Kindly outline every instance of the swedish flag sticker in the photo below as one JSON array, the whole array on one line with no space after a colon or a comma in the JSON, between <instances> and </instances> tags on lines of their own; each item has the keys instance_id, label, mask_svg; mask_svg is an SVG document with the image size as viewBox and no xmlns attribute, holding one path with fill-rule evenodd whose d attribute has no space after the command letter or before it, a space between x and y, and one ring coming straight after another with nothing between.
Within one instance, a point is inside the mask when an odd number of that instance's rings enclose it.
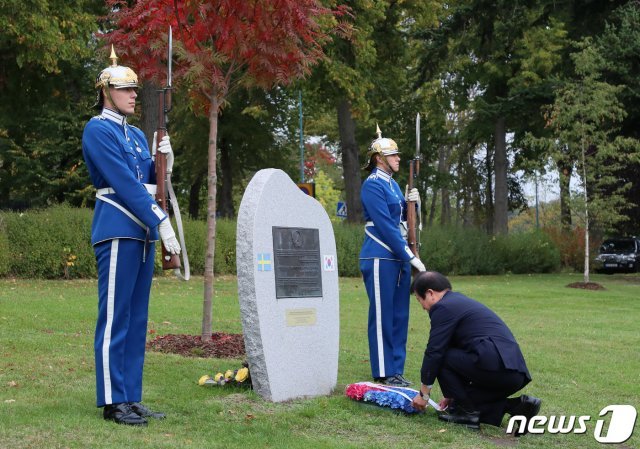
<instances>
[{"instance_id":1,"label":"swedish flag sticker","mask_svg":"<svg viewBox=\"0 0 640 449\"><path fill-rule=\"evenodd\" d=\"M257 261L258 271L272 271L271 253L258 253L257 256Z\"/></svg>"}]
</instances>

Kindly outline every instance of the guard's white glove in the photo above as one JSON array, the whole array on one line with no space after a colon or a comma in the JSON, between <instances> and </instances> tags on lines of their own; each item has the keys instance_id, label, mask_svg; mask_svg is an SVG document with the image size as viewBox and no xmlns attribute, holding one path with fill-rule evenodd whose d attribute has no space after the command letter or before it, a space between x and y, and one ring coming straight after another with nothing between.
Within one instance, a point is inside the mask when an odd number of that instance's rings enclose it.
<instances>
[{"instance_id":1,"label":"guard's white glove","mask_svg":"<svg viewBox=\"0 0 640 449\"><path fill-rule=\"evenodd\" d=\"M162 242L167 252L171 254L180 254L181 248L174 231L171 225L169 218L166 218L159 224L158 229Z\"/></svg>"},{"instance_id":2,"label":"guard's white glove","mask_svg":"<svg viewBox=\"0 0 640 449\"><path fill-rule=\"evenodd\" d=\"M157 130L154 134L152 148L152 156L155 158L157 150L165 155L167 164L166 165L166 169L167 173L172 173L172 170L174 162L174 156L172 148L170 143L170 139L168 135L165 135L157 146Z\"/></svg>"},{"instance_id":3,"label":"guard's white glove","mask_svg":"<svg viewBox=\"0 0 640 449\"><path fill-rule=\"evenodd\" d=\"M422 272L426 271L426 267L425 266L418 257L415 257L410 260L410 264L420 272Z\"/></svg>"},{"instance_id":4,"label":"guard's white glove","mask_svg":"<svg viewBox=\"0 0 640 449\"><path fill-rule=\"evenodd\" d=\"M161 140L159 144L158 151L165 154L167 163L166 168L167 173L172 173L172 170L174 162L174 154L172 148L170 144L170 139L168 135L165 135Z\"/></svg>"},{"instance_id":5,"label":"guard's white glove","mask_svg":"<svg viewBox=\"0 0 640 449\"><path fill-rule=\"evenodd\" d=\"M421 203L419 192L417 188L412 188L411 191L408 191L408 185L405 190L405 200L408 202L415 202L419 204Z\"/></svg>"}]
</instances>

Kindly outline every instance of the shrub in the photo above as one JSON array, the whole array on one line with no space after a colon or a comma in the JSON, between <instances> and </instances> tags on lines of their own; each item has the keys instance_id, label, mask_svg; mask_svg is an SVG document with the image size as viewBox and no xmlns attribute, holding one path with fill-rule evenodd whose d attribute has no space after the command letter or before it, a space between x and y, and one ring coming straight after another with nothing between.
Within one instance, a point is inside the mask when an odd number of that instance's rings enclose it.
<instances>
[{"instance_id":1,"label":"shrub","mask_svg":"<svg viewBox=\"0 0 640 449\"><path fill-rule=\"evenodd\" d=\"M584 228L577 226L569 230L565 230L558 226L550 226L543 229L544 232L558 249L560 254L561 266L569 268L581 273L584 269L584 259L585 233ZM592 241L590 246L591 256L592 261L597 253L598 243Z\"/></svg>"},{"instance_id":2,"label":"shrub","mask_svg":"<svg viewBox=\"0 0 640 449\"><path fill-rule=\"evenodd\" d=\"M428 269L438 271L444 274L473 275L496 274L503 271L503 263L496 245L495 239L489 236L481 230L471 228L449 227L436 227L423 231L421 237L421 254Z\"/></svg>"},{"instance_id":3,"label":"shrub","mask_svg":"<svg viewBox=\"0 0 640 449\"><path fill-rule=\"evenodd\" d=\"M216 226L216 246L214 258L214 272L220 274L231 274L235 275L237 273L236 262L236 221L229 219L218 219Z\"/></svg>"},{"instance_id":4,"label":"shrub","mask_svg":"<svg viewBox=\"0 0 640 449\"><path fill-rule=\"evenodd\" d=\"M92 211L88 209L77 209L62 205L43 210L30 210L24 213L8 212L0 214L0 276L10 275L27 278L85 278L96 277L95 257L90 242ZM482 230L454 227L432 227L421 232L421 254L427 268L447 274L475 275L498 274L507 271L515 273L549 272L559 269L561 254L551 234L540 232L519 233L497 238L487 236ZM359 255L364 236L363 226L359 224L334 223L339 275L343 277L360 277ZM236 220L218 219L216 229L216 246L213 271L217 274L236 274ZM184 219L183 224L192 275L204 274L206 244L206 221ZM156 247L156 275L162 275L159 241Z\"/></svg>"},{"instance_id":5,"label":"shrub","mask_svg":"<svg viewBox=\"0 0 640 449\"><path fill-rule=\"evenodd\" d=\"M444 274L450 274L454 272L456 256L457 237L445 228L438 227L424 228L420 235L421 246L420 249L421 258L428 270L432 270L440 272Z\"/></svg>"},{"instance_id":6,"label":"shrub","mask_svg":"<svg viewBox=\"0 0 640 449\"><path fill-rule=\"evenodd\" d=\"M364 240L364 230L363 225L358 224L338 223L334 223L333 226L336 243L339 276L344 277L361 277L359 265L359 256L362 244Z\"/></svg>"},{"instance_id":7,"label":"shrub","mask_svg":"<svg viewBox=\"0 0 640 449\"><path fill-rule=\"evenodd\" d=\"M548 235L541 231L533 231L511 234L499 239L501 249L505 265L508 271L518 274L527 273L546 273L556 271L560 268L560 252Z\"/></svg>"},{"instance_id":8,"label":"shrub","mask_svg":"<svg viewBox=\"0 0 640 449\"><path fill-rule=\"evenodd\" d=\"M185 243L189 260L191 273L194 274L204 274L204 268L206 248L206 222L199 220L192 220L187 218L183 218L183 222L185 238Z\"/></svg>"},{"instance_id":9,"label":"shrub","mask_svg":"<svg viewBox=\"0 0 640 449\"><path fill-rule=\"evenodd\" d=\"M236 221L227 219L216 219L216 246L214 254L214 273L219 274L236 274L236 250L235 246L236 240ZM207 246L207 222L200 220L192 220L186 217L182 219L185 241L191 274L196 275L203 275L205 266L205 258ZM156 275L172 275L171 271L162 272L160 260L161 241L156 244ZM178 231L174 219L172 224L177 235Z\"/></svg>"},{"instance_id":10,"label":"shrub","mask_svg":"<svg viewBox=\"0 0 640 449\"><path fill-rule=\"evenodd\" d=\"M10 268L10 259L9 244L6 232L6 227L4 223L3 215L0 215L0 277L5 276L9 274Z\"/></svg>"},{"instance_id":11,"label":"shrub","mask_svg":"<svg viewBox=\"0 0 640 449\"><path fill-rule=\"evenodd\" d=\"M10 264L9 273L19 277L36 278L83 278L96 276L95 259L89 241L92 211L88 209L74 209L64 204L43 210L32 210L22 213L7 213L3 215L6 226L6 237L9 242Z\"/></svg>"}]
</instances>

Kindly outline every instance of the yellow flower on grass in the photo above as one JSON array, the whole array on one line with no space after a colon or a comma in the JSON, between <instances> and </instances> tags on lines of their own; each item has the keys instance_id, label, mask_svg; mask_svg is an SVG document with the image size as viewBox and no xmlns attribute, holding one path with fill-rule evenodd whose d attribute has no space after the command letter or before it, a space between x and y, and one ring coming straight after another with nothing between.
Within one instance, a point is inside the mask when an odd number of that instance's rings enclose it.
<instances>
[{"instance_id":1,"label":"yellow flower on grass","mask_svg":"<svg viewBox=\"0 0 640 449\"><path fill-rule=\"evenodd\" d=\"M198 382L199 385L202 386L206 384L206 381L211 379L209 375L204 375L202 376L201 376Z\"/></svg>"},{"instance_id":2,"label":"yellow flower on grass","mask_svg":"<svg viewBox=\"0 0 640 449\"><path fill-rule=\"evenodd\" d=\"M224 377L226 381L230 381L232 380L234 376L234 372L231 370L227 370L224 375Z\"/></svg>"},{"instance_id":3,"label":"yellow flower on grass","mask_svg":"<svg viewBox=\"0 0 640 449\"><path fill-rule=\"evenodd\" d=\"M239 369L236 374L235 379L236 382L243 382L248 378L249 374L249 369L245 367Z\"/></svg>"}]
</instances>

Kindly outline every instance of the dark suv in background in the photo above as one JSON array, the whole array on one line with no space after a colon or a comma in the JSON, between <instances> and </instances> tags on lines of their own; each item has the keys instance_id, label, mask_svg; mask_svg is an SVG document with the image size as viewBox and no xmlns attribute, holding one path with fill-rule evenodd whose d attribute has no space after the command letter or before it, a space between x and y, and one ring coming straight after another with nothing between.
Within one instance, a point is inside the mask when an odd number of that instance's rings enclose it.
<instances>
[{"instance_id":1,"label":"dark suv in background","mask_svg":"<svg viewBox=\"0 0 640 449\"><path fill-rule=\"evenodd\" d=\"M633 237L628 237L624 238L612 238L604 241L599 250L599 254L595 259L595 267L596 271L602 273L625 272L635 272L640 271L640 239Z\"/></svg>"}]
</instances>

